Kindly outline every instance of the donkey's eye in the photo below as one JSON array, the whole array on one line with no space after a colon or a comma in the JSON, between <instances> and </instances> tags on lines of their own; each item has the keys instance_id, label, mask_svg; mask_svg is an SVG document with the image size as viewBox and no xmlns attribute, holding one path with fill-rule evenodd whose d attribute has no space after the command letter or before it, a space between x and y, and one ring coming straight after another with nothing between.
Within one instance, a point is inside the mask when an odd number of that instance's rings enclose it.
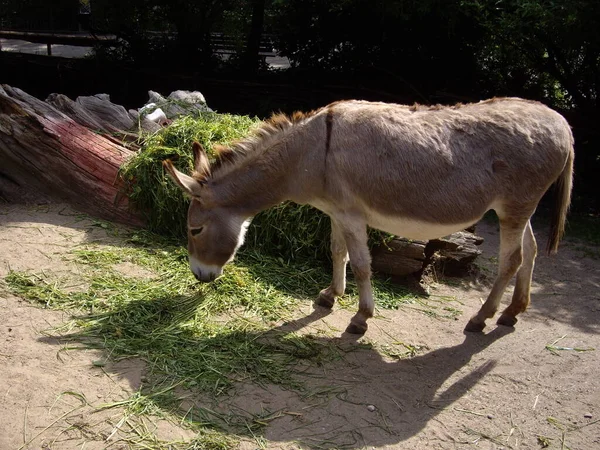
<instances>
[{"instance_id":1,"label":"donkey's eye","mask_svg":"<svg viewBox=\"0 0 600 450\"><path fill-rule=\"evenodd\" d=\"M202 232L203 231L203 227L198 228L190 229L190 232L192 236L196 236Z\"/></svg>"}]
</instances>

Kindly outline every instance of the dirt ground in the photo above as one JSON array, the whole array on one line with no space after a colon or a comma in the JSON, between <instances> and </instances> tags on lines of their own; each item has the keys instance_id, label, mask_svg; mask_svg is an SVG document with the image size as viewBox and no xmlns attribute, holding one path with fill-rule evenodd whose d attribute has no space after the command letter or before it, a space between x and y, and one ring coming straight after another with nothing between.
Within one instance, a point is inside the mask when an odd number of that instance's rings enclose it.
<instances>
[{"instance_id":1,"label":"dirt ground","mask_svg":"<svg viewBox=\"0 0 600 450\"><path fill-rule=\"evenodd\" d=\"M286 413L268 423L262 440L243 441L240 448L298 448L297 441L336 448L441 449L491 448L534 449L541 448L600 449L600 379L598 375L600 343L600 262L598 249L567 239L556 257L538 256L531 305L514 330L490 322L484 334L463 334L463 327L488 293L488 283L473 279L430 284L431 294L456 297L464 312L455 320L434 318L409 308L379 311L364 339L368 342L405 342L423 349L410 359L395 359L371 350L349 352L343 360L325 366L314 384L334 386L329 396L320 395L318 403L277 387L237 386L233 403L249 411L282 410ZM145 364L133 359L98 368L93 362L103 357L99 351L74 351L43 332L69 318L65 313L34 307L8 293L0 287L0 450L21 449L128 448L123 444L113 445L119 428L114 409L95 413L93 406L125 399L140 386ZM82 268L70 261L67 253L78 245L115 239L91 219L83 217L64 205L0 205L0 280L11 270L51 273L69 277L76 283ZM328 315L307 304L298 313L299 319L284 328L313 331L319 329L340 330L334 341L340 345L353 344L342 333L352 313L336 308ZM476 231L485 238L479 263L484 273L494 268L498 234L495 224L481 223ZM158 421L156 433L161 439L191 439L191 431ZM545 346L553 343L563 349L550 352ZM543 231L535 231L540 243L546 240Z\"/></svg>"}]
</instances>

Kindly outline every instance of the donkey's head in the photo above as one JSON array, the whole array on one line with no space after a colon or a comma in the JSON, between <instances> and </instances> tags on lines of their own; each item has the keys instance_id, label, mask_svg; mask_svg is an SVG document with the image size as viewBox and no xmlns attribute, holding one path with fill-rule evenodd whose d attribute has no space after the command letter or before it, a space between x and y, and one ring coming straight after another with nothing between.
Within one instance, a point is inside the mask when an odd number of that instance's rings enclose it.
<instances>
[{"instance_id":1,"label":"donkey's head","mask_svg":"<svg viewBox=\"0 0 600 450\"><path fill-rule=\"evenodd\" d=\"M220 204L216 194L210 185L211 171L207 155L199 143L194 142L193 147L195 169L193 175L189 176L178 171L169 160L164 161L163 165L172 178L191 199L187 220L189 263L193 273L198 280L205 282L211 281L222 274L223 266L233 259L237 250L243 243L249 221L232 207L227 207Z\"/></svg>"}]
</instances>

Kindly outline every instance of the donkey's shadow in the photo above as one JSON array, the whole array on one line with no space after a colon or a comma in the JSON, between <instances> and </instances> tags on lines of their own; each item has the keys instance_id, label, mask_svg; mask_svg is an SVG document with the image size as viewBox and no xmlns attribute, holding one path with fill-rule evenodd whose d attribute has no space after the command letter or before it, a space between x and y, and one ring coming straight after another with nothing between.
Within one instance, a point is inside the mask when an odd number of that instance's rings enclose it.
<instances>
[{"instance_id":1,"label":"donkey's shadow","mask_svg":"<svg viewBox=\"0 0 600 450\"><path fill-rule=\"evenodd\" d=\"M261 403L287 412L270 422L263 435L271 441L296 441L310 447L318 446L353 448L397 444L417 434L442 411L467 393L496 366L496 361L488 361L478 366L467 367L474 356L514 329L500 326L487 334L466 334L463 342L457 345L438 349L412 358L393 361L385 360L372 346L357 343L358 336L345 333L339 338L315 338L325 345L332 343L344 352L344 357L335 362L326 364L301 376L306 385L306 392L297 396L267 387L257 395L255 388L252 394L240 390L232 403L247 410L259 398ZM268 334L293 333L327 316L330 311L318 306L311 314L274 329ZM464 375L457 379L454 375L463 371Z\"/></svg>"}]
</instances>

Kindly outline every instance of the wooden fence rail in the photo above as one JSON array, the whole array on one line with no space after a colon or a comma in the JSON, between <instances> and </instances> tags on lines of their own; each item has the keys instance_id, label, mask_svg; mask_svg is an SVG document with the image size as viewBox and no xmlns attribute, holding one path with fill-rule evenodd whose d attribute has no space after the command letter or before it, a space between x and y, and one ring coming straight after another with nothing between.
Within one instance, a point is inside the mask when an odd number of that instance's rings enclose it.
<instances>
[{"instance_id":1,"label":"wooden fence rail","mask_svg":"<svg viewBox=\"0 0 600 450\"><path fill-rule=\"evenodd\" d=\"M0 38L18 40L22 40L35 43L47 44L47 54L52 57L52 45L58 44L85 47L102 46L113 47L119 44L119 38L115 35L94 34L87 32L60 32L0 30ZM240 44L234 37L221 33L211 33L211 46L216 53L221 54L233 54L243 49L244 43ZM277 52L273 47L271 36L262 36L259 51L259 56L264 57L273 56L277 56ZM165 33L152 33L158 35Z\"/></svg>"}]
</instances>

